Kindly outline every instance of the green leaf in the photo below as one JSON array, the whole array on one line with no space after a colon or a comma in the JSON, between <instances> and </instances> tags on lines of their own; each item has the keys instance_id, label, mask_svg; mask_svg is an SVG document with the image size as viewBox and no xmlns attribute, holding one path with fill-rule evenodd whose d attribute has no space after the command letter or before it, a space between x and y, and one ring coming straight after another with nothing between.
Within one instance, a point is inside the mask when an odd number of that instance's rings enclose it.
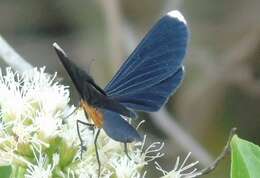
<instances>
[{"instance_id":1,"label":"green leaf","mask_svg":"<svg viewBox=\"0 0 260 178\"><path fill-rule=\"evenodd\" d=\"M256 145L245 140L241 139L236 135L232 137L231 146L231 178L260 178L260 147Z\"/></svg>"},{"instance_id":2,"label":"green leaf","mask_svg":"<svg viewBox=\"0 0 260 178\"><path fill-rule=\"evenodd\" d=\"M11 174L12 169L11 166L0 166L0 174L1 178L9 178Z\"/></svg>"}]
</instances>

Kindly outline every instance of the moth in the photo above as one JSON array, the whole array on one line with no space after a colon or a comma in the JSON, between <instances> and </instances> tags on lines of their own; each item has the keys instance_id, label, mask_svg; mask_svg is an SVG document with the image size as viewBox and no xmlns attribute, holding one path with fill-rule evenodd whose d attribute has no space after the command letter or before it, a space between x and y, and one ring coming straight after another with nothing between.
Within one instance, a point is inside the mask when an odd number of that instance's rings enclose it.
<instances>
[{"instance_id":1,"label":"moth","mask_svg":"<svg viewBox=\"0 0 260 178\"><path fill-rule=\"evenodd\" d=\"M69 60L68 56L58 44L54 42L53 46L61 62L65 68L73 82L81 98L80 105L88 117L93 121L94 125L98 130L95 137L95 143L96 153L100 171L100 164L97 146L97 141L100 129L104 129L108 136L117 141L125 144L125 151L127 155L127 143L135 141L141 141L142 138L133 126L121 116L133 118L137 117L136 111L153 112L158 111L166 102L170 96L174 93L182 81L184 73L184 69L183 60L186 52L189 34L186 21L179 11L171 11L161 18L152 28L129 57L122 65L110 82L103 89L98 85L89 74ZM86 123L82 123L86 125L93 126L92 124Z\"/></svg>"}]
</instances>

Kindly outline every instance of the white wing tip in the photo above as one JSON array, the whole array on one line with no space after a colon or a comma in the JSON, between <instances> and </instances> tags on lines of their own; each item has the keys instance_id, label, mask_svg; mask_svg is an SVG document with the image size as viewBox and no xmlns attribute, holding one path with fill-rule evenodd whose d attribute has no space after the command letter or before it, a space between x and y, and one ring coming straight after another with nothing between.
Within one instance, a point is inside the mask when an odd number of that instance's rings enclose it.
<instances>
[{"instance_id":1,"label":"white wing tip","mask_svg":"<svg viewBox=\"0 0 260 178\"><path fill-rule=\"evenodd\" d=\"M67 55L63 49L55 42L51 45L55 48L55 49L62 53L63 55L67 57Z\"/></svg>"},{"instance_id":2,"label":"white wing tip","mask_svg":"<svg viewBox=\"0 0 260 178\"><path fill-rule=\"evenodd\" d=\"M60 50L61 49L59 45L55 42L52 44L54 48L56 48Z\"/></svg>"},{"instance_id":3,"label":"white wing tip","mask_svg":"<svg viewBox=\"0 0 260 178\"><path fill-rule=\"evenodd\" d=\"M167 15L173 18L176 18L177 19L185 24L187 24L187 23L184 17L181 13L181 12L177 10L174 10L169 12L168 11Z\"/></svg>"}]
</instances>

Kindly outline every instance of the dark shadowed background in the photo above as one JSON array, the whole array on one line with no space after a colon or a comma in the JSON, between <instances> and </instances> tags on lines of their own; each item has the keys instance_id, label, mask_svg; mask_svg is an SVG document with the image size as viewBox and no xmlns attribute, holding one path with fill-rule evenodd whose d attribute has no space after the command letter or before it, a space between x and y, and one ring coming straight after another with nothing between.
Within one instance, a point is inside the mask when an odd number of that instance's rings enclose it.
<instances>
[{"instance_id":1,"label":"dark shadowed background","mask_svg":"<svg viewBox=\"0 0 260 178\"><path fill-rule=\"evenodd\" d=\"M195 156L194 160L201 160L201 166L206 165L210 159L216 157L225 144L230 128L236 126L240 137L247 139L259 145L260 141L260 48L260 0L254 0L245 1L241 0L217 1L198 0L194 1L168 0L133 0L129 1L125 0L61 0L56 1L50 0L41 1L29 0L25 1L9 0L0 0L0 34L29 62L35 66L46 66L49 73L57 71L59 77L63 78L63 84L71 86L72 98L71 103L76 103L78 96L69 79L52 48L52 43L55 41L65 48L72 60L90 73L100 85L105 86L122 63L154 23L167 11L177 9L183 13L189 25L191 36L186 62L186 74L184 82L176 94L171 98L166 106L167 110L174 119L171 123L178 127L197 143L204 155L211 155L205 158L199 158ZM196 155L196 148L188 142L181 146L177 140L186 138L167 132L163 126L159 126L146 114L140 114L139 118L147 120L142 132L148 133L149 141L163 141L167 144L164 149L166 156L158 161L166 170L172 169L177 155L185 156L188 150ZM229 163L230 157L227 157L211 175L204 176L210 178L229 177ZM157 115L157 119L164 123L164 116ZM152 170L148 177L158 177ZM0 60L1 67L5 66L4 61Z\"/></svg>"}]
</instances>

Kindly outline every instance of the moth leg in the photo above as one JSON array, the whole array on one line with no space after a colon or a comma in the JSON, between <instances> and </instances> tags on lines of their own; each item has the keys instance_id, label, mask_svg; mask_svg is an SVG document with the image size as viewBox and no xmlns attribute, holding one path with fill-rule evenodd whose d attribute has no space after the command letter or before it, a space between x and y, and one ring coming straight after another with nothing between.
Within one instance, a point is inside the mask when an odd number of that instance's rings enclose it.
<instances>
[{"instance_id":1,"label":"moth leg","mask_svg":"<svg viewBox=\"0 0 260 178\"><path fill-rule=\"evenodd\" d=\"M76 121L77 127L77 132L80 142L81 156L82 159L83 150L84 152L86 149L86 148L83 143L83 140L81 136L79 128L79 124L82 124L92 128L94 131L94 127L96 127L92 124L87 123L80 120L78 120Z\"/></svg>"},{"instance_id":2,"label":"moth leg","mask_svg":"<svg viewBox=\"0 0 260 178\"><path fill-rule=\"evenodd\" d=\"M102 129L98 129L98 130L95 137L94 141L96 156L98 164L98 178L100 177L101 167L101 163L99 157L97 144L97 140L100 133L100 130Z\"/></svg>"},{"instance_id":3,"label":"moth leg","mask_svg":"<svg viewBox=\"0 0 260 178\"><path fill-rule=\"evenodd\" d=\"M132 160L128 153L127 143L125 141L124 144L124 151L127 156L129 159L130 160Z\"/></svg>"}]
</instances>

